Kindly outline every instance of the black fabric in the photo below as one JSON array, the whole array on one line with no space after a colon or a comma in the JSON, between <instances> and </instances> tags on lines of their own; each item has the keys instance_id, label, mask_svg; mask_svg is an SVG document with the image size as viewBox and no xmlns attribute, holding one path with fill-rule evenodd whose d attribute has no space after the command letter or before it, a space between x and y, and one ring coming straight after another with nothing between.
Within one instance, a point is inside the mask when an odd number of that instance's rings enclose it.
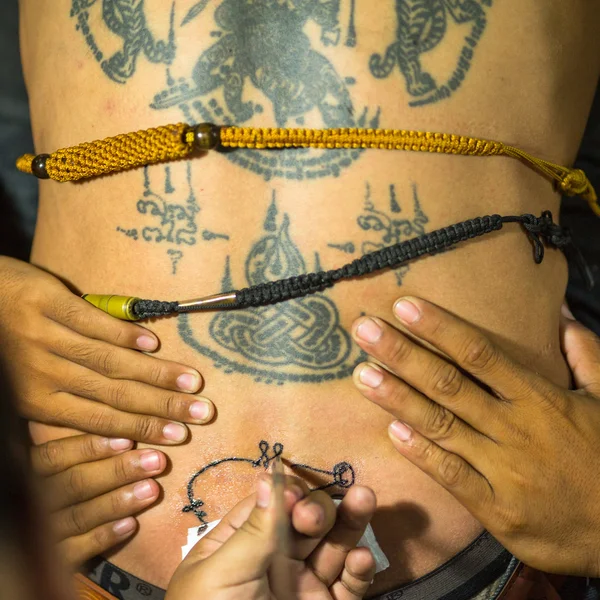
<instances>
[{"instance_id":1,"label":"black fabric","mask_svg":"<svg viewBox=\"0 0 600 600\"><path fill-rule=\"evenodd\" d=\"M466 548L439 568L411 583L379 596L375 600L449 600L469 600L500 579L499 588L510 576L519 563L489 533L485 532ZM164 600L165 591L142 580L101 558L88 563L86 576L102 588L120 600Z\"/></svg>"},{"instance_id":2,"label":"black fabric","mask_svg":"<svg viewBox=\"0 0 600 600\"><path fill-rule=\"evenodd\" d=\"M569 260L569 282L567 292L567 302L574 315L585 325L600 335L600 218L593 215L585 202L577 198L565 198L562 204L560 218L561 224L569 228L596 281L594 289L590 290L586 288L584 279L572 260ZM600 193L600 85L597 90L585 133L575 166L585 171L596 190Z\"/></svg>"}]
</instances>

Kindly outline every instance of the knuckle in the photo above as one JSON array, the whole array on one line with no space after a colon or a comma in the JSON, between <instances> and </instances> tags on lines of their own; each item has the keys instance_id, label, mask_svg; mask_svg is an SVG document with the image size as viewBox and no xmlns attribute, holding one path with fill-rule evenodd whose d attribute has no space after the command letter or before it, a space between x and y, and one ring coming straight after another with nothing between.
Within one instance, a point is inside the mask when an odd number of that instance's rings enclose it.
<instances>
[{"instance_id":1,"label":"knuckle","mask_svg":"<svg viewBox=\"0 0 600 600\"><path fill-rule=\"evenodd\" d=\"M123 457L119 457L113 464L113 468L114 488L128 482L130 478L130 471L133 465L131 459Z\"/></svg>"},{"instance_id":2,"label":"knuckle","mask_svg":"<svg viewBox=\"0 0 600 600\"><path fill-rule=\"evenodd\" d=\"M170 374L167 367L160 364L160 362L156 361L156 364L152 364L152 365L148 370L148 378L150 383L155 386L160 386L162 385L171 379Z\"/></svg>"},{"instance_id":3,"label":"knuckle","mask_svg":"<svg viewBox=\"0 0 600 600\"><path fill-rule=\"evenodd\" d=\"M446 487L451 488L460 485L464 478L465 474L465 463L460 458L453 454L445 453L439 462L438 471L441 480Z\"/></svg>"},{"instance_id":4,"label":"knuckle","mask_svg":"<svg viewBox=\"0 0 600 600\"><path fill-rule=\"evenodd\" d=\"M388 361L391 365L395 364L399 364L407 360L411 353L412 349L411 345L402 335L394 335L394 340L389 345L384 353L382 360L387 363Z\"/></svg>"},{"instance_id":5,"label":"knuckle","mask_svg":"<svg viewBox=\"0 0 600 600\"><path fill-rule=\"evenodd\" d=\"M94 436L89 435L81 436L80 443L79 451L81 455L81 459L86 462L98 458L101 453L98 445L97 440Z\"/></svg>"},{"instance_id":6,"label":"knuckle","mask_svg":"<svg viewBox=\"0 0 600 600\"><path fill-rule=\"evenodd\" d=\"M105 432L110 432L111 435L117 435L121 428L121 424L116 415L109 414L106 410L98 409L90 412L87 416L87 425L86 430L92 432L96 432L100 433Z\"/></svg>"},{"instance_id":7,"label":"knuckle","mask_svg":"<svg viewBox=\"0 0 600 600\"><path fill-rule=\"evenodd\" d=\"M95 352L93 356L93 363L97 371L108 377L109 377L119 374L120 362L115 352L111 349L106 350L102 349Z\"/></svg>"},{"instance_id":8,"label":"knuckle","mask_svg":"<svg viewBox=\"0 0 600 600\"><path fill-rule=\"evenodd\" d=\"M109 404L114 407L120 409L126 409L128 405L127 399L128 395L128 386L127 382L121 381L114 381L108 386L107 393L107 399Z\"/></svg>"},{"instance_id":9,"label":"knuckle","mask_svg":"<svg viewBox=\"0 0 600 600\"><path fill-rule=\"evenodd\" d=\"M80 469L75 467L68 471L66 479L65 486L67 493L74 498L80 498L84 492L85 486L84 478L82 473Z\"/></svg>"},{"instance_id":10,"label":"knuckle","mask_svg":"<svg viewBox=\"0 0 600 600\"><path fill-rule=\"evenodd\" d=\"M114 515L122 515L126 509L128 505L128 497L124 494L120 492L115 492L110 496L111 514Z\"/></svg>"},{"instance_id":11,"label":"knuckle","mask_svg":"<svg viewBox=\"0 0 600 600\"><path fill-rule=\"evenodd\" d=\"M182 399L180 395L174 394L170 394L165 396L161 404L164 408L166 418L178 419L184 412L189 398Z\"/></svg>"},{"instance_id":12,"label":"knuckle","mask_svg":"<svg viewBox=\"0 0 600 600\"><path fill-rule=\"evenodd\" d=\"M59 442L55 441L51 441L35 448L41 464L45 470L55 473L60 471L62 469L64 457L63 448Z\"/></svg>"},{"instance_id":13,"label":"knuckle","mask_svg":"<svg viewBox=\"0 0 600 600\"><path fill-rule=\"evenodd\" d=\"M103 526L95 529L92 533L90 542L92 553L88 553L93 556L105 551L113 546L114 542L114 535L109 527Z\"/></svg>"},{"instance_id":14,"label":"knuckle","mask_svg":"<svg viewBox=\"0 0 600 600\"><path fill-rule=\"evenodd\" d=\"M134 425L136 440L141 441L151 441L159 437L159 424L158 420L148 417L141 417L136 419L135 426Z\"/></svg>"},{"instance_id":15,"label":"knuckle","mask_svg":"<svg viewBox=\"0 0 600 600\"><path fill-rule=\"evenodd\" d=\"M444 363L436 369L431 379L433 384L434 391L443 396L449 398L458 396L462 389L462 376L458 369L448 363Z\"/></svg>"},{"instance_id":16,"label":"knuckle","mask_svg":"<svg viewBox=\"0 0 600 600\"><path fill-rule=\"evenodd\" d=\"M89 528L88 522L85 515L85 512L80 505L75 505L69 509L68 516L68 521L70 530L74 532L74 535L80 535L84 534L88 532Z\"/></svg>"},{"instance_id":17,"label":"knuckle","mask_svg":"<svg viewBox=\"0 0 600 600\"><path fill-rule=\"evenodd\" d=\"M481 335L469 340L465 347L463 354L463 360L465 365L479 371L488 371L496 365L499 359L499 354L495 347L486 339Z\"/></svg>"},{"instance_id":18,"label":"knuckle","mask_svg":"<svg viewBox=\"0 0 600 600\"><path fill-rule=\"evenodd\" d=\"M515 536L519 536L527 531L527 518L524 510L520 506L503 504L497 507L495 511L495 521L499 526L504 535L512 537Z\"/></svg>"},{"instance_id":19,"label":"knuckle","mask_svg":"<svg viewBox=\"0 0 600 600\"><path fill-rule=\"evenodd\" d=\"M425 414L424 419L425 429L428 436L438 440L450 437L453 433L455 428L457 417L449 410L436 404L432 403Z\"/></svg>"}]
</instances>

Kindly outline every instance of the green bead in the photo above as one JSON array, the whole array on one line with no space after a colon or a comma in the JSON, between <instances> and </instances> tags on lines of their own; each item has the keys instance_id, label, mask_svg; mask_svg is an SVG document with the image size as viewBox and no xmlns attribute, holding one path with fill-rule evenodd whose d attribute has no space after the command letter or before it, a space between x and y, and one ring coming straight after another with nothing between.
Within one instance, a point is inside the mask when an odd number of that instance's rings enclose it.
<instances>
[{"instance_id":1,"label":"green bead","mask_svg":"<svg viewBox=\"0 0 600 600\"><path fill-rule=\"evenodd\" d=\"M208 123L202 123L194 127L194 144L197 149L203 151L207 151L216 148L220 142L220 128L214 124Z\"/></svg>"}]
</instances>

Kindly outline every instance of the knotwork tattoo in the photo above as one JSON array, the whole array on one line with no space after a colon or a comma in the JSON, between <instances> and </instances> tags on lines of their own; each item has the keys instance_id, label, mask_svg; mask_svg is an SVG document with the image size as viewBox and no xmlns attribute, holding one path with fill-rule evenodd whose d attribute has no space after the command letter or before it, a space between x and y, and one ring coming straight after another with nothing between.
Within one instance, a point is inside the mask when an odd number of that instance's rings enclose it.
<instances>
[{"instance_id":1,"label":"knotwork tattoo","mask_svg":"<svg viewBox=\"0 0 600 600\"><path fill-rule=\"evenodd\" d=\"M124 83L135 74L138 61L142 55L152 63L170 65L175 55L174 27L175 3L171 5L170 27L167 41L157 40L151 31L147 22L145 10L145 0L102 0L101 16L102 22L109 32L122 39L123 47L107 59L98 42L90 25L90 8L101 3L96 0L72 0L71 17L77 20L76 29L81 32L93 56L108 77L118 83Z\"/></svg>"},{"instance_id":2,"label":"knotwork tattoo","mask_svg":"<svg viewBox=\"0 0 600 600\"><path fill-rule=\"evenodd\" d=\"M208 329L209 336L201 336L194 333L189 316L182 314L178 320L180 337L190 346L213 360L216 367L223 369L225 373L238 373L252 375L256 381L281 384L287 382L320 382L349 377L354 367L365 357L359 349L353 345L349 334L342 328L336 304L322 292L307 297L290 300L284 303L252 309L217 313L211 320ZM280 220L274 197L264 223L264 235L253 245L246 259L245 272L247 285L253 285L307 273L306 262L291 237L289 216L285 213ZM236 288L231 277L230 264L227 258L222 288L224 292ZM319 259L315 256L315 268L320 269ZM210 347L206 345L207 337L213 342Z\"/></svg>"},{"instance_id":3,"label":"knotwork tattoo","mask_svg":"<svg viewBox=\"0 0 600 600\"><path fill-rule=\"evenodd\" d=\"M258 445L260 455L256 458L234 457L223 458L211 462L204 466L192 476L187 485L187 495L189 503L183 507L182 512L187 513L191 512L197 517L201 524L197 533L204 531L209 524L207 512L204 508L206 502L202 499L203 493L198 493L197 488L201 486L201 477L209 471L228 463L247 463L251 468L267 470L274 459L283 454L284 446L278 441L271 446L267 441L261 440ZM355 484L355 470L349 462L339 462L330 469L323 469L300 463L286 463L297 474L304 472L311 472L318 475L320 479L325 479L325 483L310 489L314 491L319 490L327 490L341 492Z\"/></svg>"},{"instance_id":4,"label":"knotwork tattoo","mask_svg":"<svg viewBox=\"0 0 600 600\"><path fill-rule=\"evenodd\" d=\"M200 209L193 189L190 164L188 161L185 165L186 176L182 194L172 183L172 166L159 167L155 171L162 170L164 174L162 184L157 185L151 183L149 166L144 169L144 185L142 195L136 203L137 212L147 217L149 224L142 227L128 228L118 226L116 230L134 241L167 245L167 255L171 262L172 275L176 275L179 262L185 257L182 248L196 245L199 233L197 219ZM201 233L202 240L209 241L220 239L230 240L228 236L203 229ZM172 198L179 198L175 202Z\"/></svg>"},{"instance_id":5,"label":"knotwork tattoo","mask_svg":"<svg viewBox=\"0 0 600 600\"><path fill-rule=\"evenodd\" d=\"M369 238L359 243L349 242L334 244L328 244L328 246L348 254L354 254L360 247L360 252L364 255L402 242L406 240L426 233L425 225L430 221L421 207L418 195L417 186L413 183L412 188L413 211L412 218L401 218L402 208L398 200L395 184L389 185L389 207L388 212L377 208L371 197L371 185L366 182L365 203L363 213L357 218L357 223L361 230L369 233ZM402 285L403 279L411 267L407 264L394 269L397 285Z\"/></svg>"},{"instance_id":6,"label":"knotwork tattoo","mask_svg":"<svg viewBox=\"0 0 600 600\"><path fill-rule=\"evenodd\" d=\"M396 0L397 29L396 38L387 48L383 56L379 54L372 54L369 64L371 73L377 78L387 78L397 65L405 80L407 92L416 99L409 102L409 106L418 106L432 103L448 98L460 87L471 65L476 47L485 30L487 22L485 8L492 6L492 0ZM444 83L437 83L432 74L424 70L421 61L421 56L444 42L449 20L458 25L468 23L472 24L464 38L464 44L458 52L456 68Z\"/></svg>"}]
</instances>

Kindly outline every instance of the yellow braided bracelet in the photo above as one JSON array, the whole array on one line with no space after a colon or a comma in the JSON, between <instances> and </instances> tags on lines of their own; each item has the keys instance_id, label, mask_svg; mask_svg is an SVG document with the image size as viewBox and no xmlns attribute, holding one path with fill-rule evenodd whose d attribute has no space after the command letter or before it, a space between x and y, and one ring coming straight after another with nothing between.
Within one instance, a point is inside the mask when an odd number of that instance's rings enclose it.
<instances>
[{"instance_id":1,"label":"yellow braided bracelet","mask_svg":"<svg viewBox=\"0 0 600 600\"><path fill-rule=\"evenodd\" d=\"M522 150L496 141L452 134L404 130L344 128L334 129L301 129L219 126L206 123L195 126L179 123L120 135L36 156L27 154L17 159L17 167L20 171L33 174L42 179L51 179L62 182L79 180L161 162L185 158L197 151L205 151L220 147L237 148L272 149L303 147L326 149L380 149L425 152L472 156L508 156L518 159L542 175L555 182L559 191L569 196L580 195L586 200L596 215L600 216L600 208L594 188L582 170L566 167L537 158Z\"/></svg>"}]
</instances>

